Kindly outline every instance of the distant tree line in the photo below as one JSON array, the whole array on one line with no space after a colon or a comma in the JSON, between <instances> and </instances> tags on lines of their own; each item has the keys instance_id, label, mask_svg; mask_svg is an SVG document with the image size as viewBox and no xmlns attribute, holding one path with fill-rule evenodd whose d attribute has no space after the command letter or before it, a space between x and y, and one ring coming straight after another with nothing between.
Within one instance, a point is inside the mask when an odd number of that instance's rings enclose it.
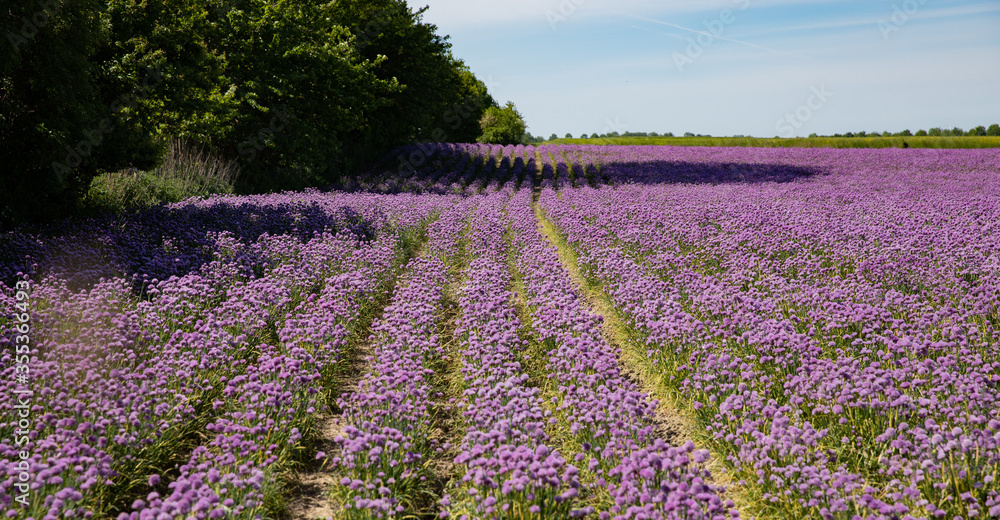
<instances>
[{"instance_id":1,"label":"distant tree line","mask_svg":"<svg viewBox=\"0 0 1000 520\"><path fill-rule=\"evenodd\" d=\"M481 136L483 112L496 105L483 82L452 54L449 41L402 0L288 0L179 0L167 3L126 0L43 0L7 3L0 20L0 222L55 216L75 205L96 174L133 167L146 170L162 159L167 142L179 139L239 165L239 192L255 192L323 185L402 144L422 140L472 142Z\"/></svg>"},{"instance_id":2,"label":"distant tree line","mask_svg":"<svg viewBox=\"0 0 1000 520\"><path fill-rule=\"evenodd\" d=\"M883 137L916 136L1000 136L1000 125L994 123L988 127L979 126L967 131L957 127L952 129L932 128L928 130L919 130L914 133L909 130L892 133L887 131L881 132L848 132L844 134L835 134L831 136L820 136L815 133L809 135L809 137ZM675 137L672 132L660 134L656 132L627 132L621 133L615 131L601 134L594 133L590 134L584 133L579 136L580 139L593 139L615 137ZM697 134L690 132L684 132L682 137L713 137L708 134ZM545 138L529 136L531 142L545 142ZM546 140L553 140L560 139L558 135L554 133ZM574 139L573 133L566 133L564 139ZM744 135L733 135L737 138L748 137Z\"/></svg>"},{"instance_id":3,"label":"distant tree line","mask_svg":"<svg viewBox=\"0 0 1000 520\"><path fill-rule=\"evenodd\" d=\"M594 139L616 137L674 137L674 133L670 132L661 134L656 132L623 132L614 131L600 134L596 133L590 134L584 133L579 136L580 139ZM572 133L568 133L563 137L566 139L573 139L574 137ZM551 134L548 140L554 140L560 138L555 134ZM544 139L538 138L538 141L544 141ZM694 134L689 134L693 136Z\"/></svg>"},{"instance_id":4,"label":"distant tree line","mask_svg":"<svg viewBox=\"0 0 1000 520\"><path fill-rule=\"evenodd\" d=\"M988 128L982 125L966 131L961 128L957 127L950 129L944 129L937 127L926 130L921 129L914 133L908 129L898 132L892 133L887 131L879 132L849 132L842 134L835 134L829 137L879 137L934 136L949 136L953 137L968 136L1000 136L1000 124L992 124ZM819 137L815 134L811 134L810 137Z\"/></svg>"}]
</instances>

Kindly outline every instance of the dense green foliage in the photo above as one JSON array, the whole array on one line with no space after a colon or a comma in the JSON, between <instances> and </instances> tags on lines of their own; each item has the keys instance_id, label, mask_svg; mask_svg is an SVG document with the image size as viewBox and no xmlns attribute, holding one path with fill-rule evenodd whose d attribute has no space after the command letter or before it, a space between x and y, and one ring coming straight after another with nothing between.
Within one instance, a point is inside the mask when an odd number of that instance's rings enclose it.
<instances>
[{"instance_id":1,"label":"dense green foliage","mask_svg":"<svg viewBox=\"0 0 1000 520\"><path fill-rule=\"evenodd\" d=\"M118 211L151 206L161 202L179 202L185 199L223 193L230 194L234 192L234 184L238 169L234 161L224 161L201 150L194 149L179 141L173 141L168 147L162 162L150 171L142 171L135 168L104 173L95 177L86 196L89 207L100 210Z\"/></svg>"},{"instance_id":2,"label":"dense green foliage","mask_svg":"<svg viewBox=\"0 0 1000 520\"><path fill-rule=\"evenodd\" d=\"M87 186L97 157L91 140L102 141L110 110L101 102L99 94L98 69L89 59L106 38L106 28L100 17L100 0L49 0L44 2L5 2L6 6L0 12L0 99L0 222L16 217L38 218L51 215L56 209L71 204Z\"/></svg>"},{"instance_id":3,"label":"dense green foliage","mask_svg":"<svg viewBox=\"0 0 1000 520\"><path fill-rule=\"evenodd\" d=\"M480 121L482 133L478 140L480 143L508 145L521 143L526 134L526 125L521 115L512 102L508 102L503 108L493 106L486 109Z\"/></svg>"},{"instance_id":4,"label":"dense green foliage","mask_svg":"<svg viewBox=\"0 0 1000 520\"><path fill-rule=\"evenodd\" d=\"M486 108L496 104L487 91L486 86L473 75L464 64L450 56L449 44L435 33L436 26L418 23L423 9L412 13L405 3L395 0L340 0L332 6L334 19L351 29L355 37L355 47L364 60L381 63L375 70L376 77L386 81L397 80L401 86L388 95L391 102L380 106L370 117L366 125L356 127L347 140L356 146L356 163L373 159L363 150L377 148L378 143L388 143L393 146L421 140L440 142L474 142L479 134L478 121Z\"/></svg>"},{"instance_id":5,"label":"dense green foliage","mask_svg":"<svg viewBox=\"0 0 1000 520\"><path fill-rule=\"evenodd\" d=\"M1000 138L991 136L977 137L875 137L853 138L839 137L779 138L723 137L694 136L686 137L623 137L605 137L581 139L558 139L545 144L593 144L616 145L659 145L682 146L734 146L757 147L814 147L837 148L876 148L905 147L920 148L1000 148Z\"/></svg>"},{"instance_id":6,"label":"dense green foliage","mask_svg":"<svg viewBox=\"0 0 1000 520\"><path fill-rule=\"evenodd\" d=\"M134 0L47 0L0 9L0 28L7 37L0 55L0 165L0 208L6 220L44 217L73 206L97 174L133 167L150 170L162 161L168 142L178 138L225 161L236 160L240 171L236 187L239 192L256 192L328 184L399 145L419 140L474 141L479 134L479 121L486 107L495 105L484 84L451 55L449 42L401 0L323 2L319 0L167 0L159 3Z\"/></svg>"}]
</instances>

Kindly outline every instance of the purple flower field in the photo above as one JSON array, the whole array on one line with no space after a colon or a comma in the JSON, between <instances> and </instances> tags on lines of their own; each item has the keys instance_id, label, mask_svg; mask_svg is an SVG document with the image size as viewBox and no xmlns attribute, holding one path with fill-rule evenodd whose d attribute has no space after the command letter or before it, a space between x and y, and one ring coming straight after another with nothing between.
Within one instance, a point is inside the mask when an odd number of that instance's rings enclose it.
<instances>
[{"instance_id":1,"label":"purple flower field","mask_svg":"<svg viewBox=\"0 0 1000 520\"><path fill-rule=\"evenodd\" d=\"M1000 519L1000 150L798 149L423 144L402 149L341 191L219 197L5 233L0 240L0 514L9 519L291 519L297 472L325 472L331 483L323 498L335 518L463 518L726 519L741 518ZM339 433L326 439L319 423L333 417Z\"/></svg>"}]
</instances>

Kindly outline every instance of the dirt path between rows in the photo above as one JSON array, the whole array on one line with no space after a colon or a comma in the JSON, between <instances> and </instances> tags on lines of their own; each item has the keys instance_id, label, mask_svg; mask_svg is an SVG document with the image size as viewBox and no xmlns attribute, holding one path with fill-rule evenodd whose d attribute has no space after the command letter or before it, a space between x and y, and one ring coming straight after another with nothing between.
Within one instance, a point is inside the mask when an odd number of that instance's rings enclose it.
<instances>
[{"instance_id":1,"label":"dirt path between rows","mask_svg":"<svg viewBox=\"0 0 1000 520\"><path fill-rule=\"evenodd\" d=\"M339 513L330 496L330 492L339 479L331 465L326 461L341 448L333 440L344 433L345 424L342 414L337 410L330 412L321 420L318 428L319 438L316 445L317 451L325 453L324 460L318 460L311 466L297 473L291 478L290 497L287 508L287 518L294 520L310 520L336 518ZM349 367L340 386L342 396L356 391L360 382L367 371L368 360L371 350L367 341L363 341L352 349ZM374 316L373 324L381 315L381 310Z\"/></svg>"},{"instance_id":2,"label":"dirt path between rows","mask_svg":"<svg viewBox=\"0 0 1000 520\"><path fill-rule=\"evenodd\" d=\"M555 224L547 218L537 201L533 201L532 206L538 222L538 229L552 246L557 248L560 261L569 274L572 281L592 312L603 317L603 338L614 348L622 352L618 359L620 370L650 397L658 401L655 423L658 437L670 445L678 446L690 440L698 444L699 436L704 436L691 413L674 395L670 395L657 381L660 375L645 367L643 352L639 350L638 343L631 338L628 329L619 317L611 301L600 288L593 285L582 274L576 254L566 242ZM737 484L729 479L721 461L713 454L706 466L716 484L724 486L728 491L725 497L734 501L741 518L746 517L742 513L740 495Z\"/></svg>"},{"instance_id":3,"label":"dirt path between rows","mask_svg":"<svg viewBox=\"0 0 1000 520\"><path fill-rule=\"evenodd\" d=\"M331 492L339 480L337 473L327 461L341 449L333 440L343 435L347 424L335 401L328 404L331 410L324 412L318 427L319 438L315 442L316 451L324 453L325 457L290 475L287 495L288 499L283 518L290 520L322 520L336 518L340 515L340 507L331 499ZM337 379L338 396L346 396L358 391L359 385L368 371L369 361L372 352L370 335L374 324L379 322L383 316L406 272L408 259L401 264L398 272L380 293L370 315L364 317L362 324L354 334L354 339L348 348L347 365ZM418 257L427 254L426 240L411 256Z\"/></svg>"},{"instance_id":4,"label":"dirt path between rows","mask_svg":"<svg viewBox=\"0 0 1000 520\"><path fill-rule=\"evenodd\" d=\"M657 429L660 438L671 445L681 445L687 440L693 440L695 428L692 421L682 415L667 396L661 396L648 374L639 369L636 363L630 362L634 353L626 327L620 320L610 301L598 288L594 288L585 278L580 269L576 255L564 241L553 223L549 221L537 204L532 205L539 224L539 230L546 238L549 243L558 249L558 257L592 313L602 316L603 320L602 334L607 343L623 353L618 359L620 370L650 396L659 400L656 419Z\"/></svg>"}]
</instances>

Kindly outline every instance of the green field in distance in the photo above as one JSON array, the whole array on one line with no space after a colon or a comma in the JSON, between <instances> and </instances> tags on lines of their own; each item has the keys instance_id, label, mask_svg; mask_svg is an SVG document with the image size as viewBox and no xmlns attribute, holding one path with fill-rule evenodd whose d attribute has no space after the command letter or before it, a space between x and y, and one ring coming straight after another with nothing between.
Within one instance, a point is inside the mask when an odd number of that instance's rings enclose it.
<instances>
[{"instance_id":1,"label":"green field in distance","mask_svg":"<svg viewBox=\"0 0 1000 520\"><path fill-rule=\"evenodd\" d=\"M663 137L621 136L616 137L576 139L558 139L536 144L630 145L701 146L777 147L871 148L904 147L904 143L912 148L933 148L942 149L965 148L1000 148L1000 136L934 136L846 137L761 138L753 137Z\"/></svg>"}]
</instances>

